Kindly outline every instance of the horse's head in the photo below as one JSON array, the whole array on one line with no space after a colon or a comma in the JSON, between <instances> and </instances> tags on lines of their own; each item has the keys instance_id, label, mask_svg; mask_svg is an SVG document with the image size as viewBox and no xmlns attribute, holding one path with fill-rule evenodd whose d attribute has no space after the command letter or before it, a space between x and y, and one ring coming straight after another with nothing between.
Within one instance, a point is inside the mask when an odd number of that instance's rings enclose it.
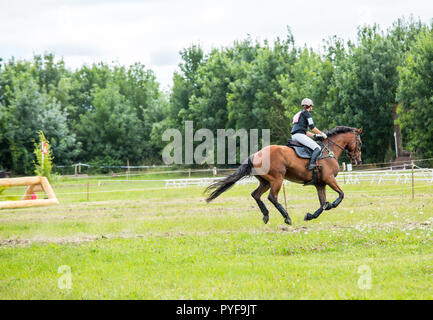
<instances>
[{"instance_id":1,"label":"horse's head","mask_svg":"<svg viewBox=\"0 0 433 320\"><path fill-rule=\"evenodd\" d=\"M332 143L332 147L336 153L338 149L338 155L342 151L346 152L347 155L350 159L353 165L357 165L362 163L361 154L362 141L361 140L360 135L362 131L362 128L359 129L351 127L343 126L338 126L333 129L325 132L328 137L328 141Z\"/></svg>"},{"instance_id":2,"label":"horse's head","mask_svg":"<svg viewBox=\"0 0 433 320\"><path fill-rule=\"evenodd\" d=\"M361 154L361 150L362 142L360 137L361 131L362 133L362 128L358 129L355 128L353 131L353 135L350 135L350 140L347 145L346 149L349 156L353 165L358 165L362 163Z\"/></svg>"}]
</instances>

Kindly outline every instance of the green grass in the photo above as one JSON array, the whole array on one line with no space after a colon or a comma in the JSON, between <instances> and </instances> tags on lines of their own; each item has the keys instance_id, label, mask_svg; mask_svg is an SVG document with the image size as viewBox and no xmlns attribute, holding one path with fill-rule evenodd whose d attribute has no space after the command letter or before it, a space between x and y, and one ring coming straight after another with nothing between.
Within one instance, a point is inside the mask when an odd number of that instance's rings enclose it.
<instances>
[{"instance_id":1,"label":"green grass","mask_svg":"<svg viewBox=\"0 0 433 320\"><path fill-rule=\"evenodd\" d=\"M90 183L90 202L86 201L86 181L73 180L56 182L53 186L61 204L57 206L0 211L0 299L433 299L433 188L431 184L419 184L415 190L415 200L411 200L411 190L408 185L391 183L379 184L342 185L346 197L338 208L323 213L316 221L302 221L306 212L313 212L319 205L314 188L288 184L286 188L289 211L294 226L285 226L282 217L266 199L265 203L270 210L270 222L264 226L261 214L250 194L256 185L236 186L212 203L206 205L202 192L204 188L195 187L172 189L164 189L160 182L120 182L116 184L99 184L96 179ZM71 269L72 289L61 289L58 282L68 275L57 272L64 264ZM367 275L364 268L371 272L371 285L368 290L362 286ZM333 201L337 194L328 189L328 200ZM18 189L10 188L4 195L22 192ZM281 192L280 201L285 202Z\"/></svg>"}]
</instances>

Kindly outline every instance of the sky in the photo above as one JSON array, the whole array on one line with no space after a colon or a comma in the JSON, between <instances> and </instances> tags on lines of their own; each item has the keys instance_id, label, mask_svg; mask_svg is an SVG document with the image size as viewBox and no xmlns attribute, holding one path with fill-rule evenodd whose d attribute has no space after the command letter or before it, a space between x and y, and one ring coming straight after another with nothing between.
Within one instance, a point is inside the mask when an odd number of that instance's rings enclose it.
<instances>
[{"instance_id":1,"label":"sky","mask_svg":"<svg viewBox=\"0 0 433 320\"><path fill-rule=\"evenodd\" d=\"M356 40L357 27L377 23L384 31L399 18L412 16L426 23L430 23L433 16L433 1L429 0L373 0L356 1L344 0L310 0L306 1L254 0L125 0L121 1L107 0L41 0L37 1L17 0L0 0L0 57L8 61L12 56L18 59L30 59L36 54L51 52L65 61L67 67L73 69L101 61L110 64L130 65L139 61L148 68L153 70L162 89L170 89L173 75L181 61L179 51L192 45L200 45L207 54L211 49L231 46L235 40L242 40L248 37L261 41L265 40L286 39L288 26L294 35L296 46L306 46L320 51L324 40L334 35L345 40Z\"/></svg>"}]
</instances>

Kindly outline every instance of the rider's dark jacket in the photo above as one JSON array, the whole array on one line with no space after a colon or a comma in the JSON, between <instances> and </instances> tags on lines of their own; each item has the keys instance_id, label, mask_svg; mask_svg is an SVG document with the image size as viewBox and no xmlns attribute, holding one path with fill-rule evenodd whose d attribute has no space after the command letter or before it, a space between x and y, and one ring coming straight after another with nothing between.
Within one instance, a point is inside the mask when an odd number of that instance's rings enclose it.
<instances>
[{"instance_id":1,"label":"rider's dark jacket","mask_svg":"<svg viewBox=\"0 0 433 320\"><path fill-rule=\"evenodd\" d=\"M301 133L306 134L307 130L308 132L308 126L310 129L314 129L315 127L312 117L309 111L305 110L302 110L297 113L293 118L293 127L291 131L291 134Z\"/></svg>"}]
</instances>

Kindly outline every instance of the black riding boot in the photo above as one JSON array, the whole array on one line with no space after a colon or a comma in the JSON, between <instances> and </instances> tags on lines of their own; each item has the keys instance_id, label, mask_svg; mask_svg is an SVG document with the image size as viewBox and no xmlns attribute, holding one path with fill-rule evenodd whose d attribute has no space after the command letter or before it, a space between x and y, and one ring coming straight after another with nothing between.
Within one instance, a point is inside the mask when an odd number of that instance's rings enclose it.
<instances>
[{"instance_id":1,"label":"black riding boot","mask_svg":"<svg viewBox=\"0 0 433 320\"><path fill-rule=\"evenodd\" d=\"M316 160L319 155L321 151L321 149L319 148L315 148L317 149L314 149L311 157L310 162L307 168L309 169L307 170L313 170L316 166Z\"/></svg>"}]
</instances>

